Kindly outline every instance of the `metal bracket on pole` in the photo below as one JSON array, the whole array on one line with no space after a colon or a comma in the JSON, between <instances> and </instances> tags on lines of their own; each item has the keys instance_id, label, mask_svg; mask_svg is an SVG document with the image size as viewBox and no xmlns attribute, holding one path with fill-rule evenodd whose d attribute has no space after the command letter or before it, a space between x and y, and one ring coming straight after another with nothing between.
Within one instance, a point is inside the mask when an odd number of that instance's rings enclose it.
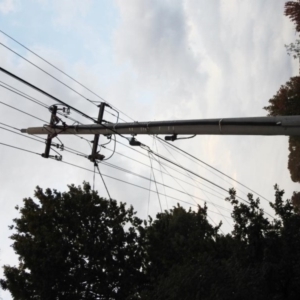
<instances>
[{"instance_id":1,"label":"metal bracket on pole","mask_svg":"<svg viewBox=\"0 0 300 300\"><path fill-rule=\"evenodd\" d=\"M92 151L91 155L87 156L90 161L95 163L97 159L98 160L102 161L105 157L104 155L98 153L97 151L99 140L99 134L95 134L94 137ZM98 123L101 124L103 120L104 111L106 103L102 102L100 103L102 104L98 105L99 109L98 119Z\"/></svg>"},{"instance_id":2,"label":"metal bracket on pole","mask_svg":"<svg viewBox=\"0 0 300 300\"><path fill-rule=\"evenodd\" d=\"M53 140L54 135L49 133L47 137L45 151L42 155L42 157L47 158L51 157L49 156L52 143L52 138ZM58 106L54 105L50 108L51 110L50 127L54 126L58 121L56 115L57 111L57 107ZM60 160L62 159L56 156L55 157L56 159Z\"/></svg>"},{"instance_id":3,"label":"metal bracket on pole","mask_svg":"<svg viewBox=\"0 0 300 300\"><path fill-rule=\"evenodd\" d=\"M172 136L165 136L165 140L168 141L175 141L177 138L177 134L173 134Z\"/></svg>"}]
</instances>

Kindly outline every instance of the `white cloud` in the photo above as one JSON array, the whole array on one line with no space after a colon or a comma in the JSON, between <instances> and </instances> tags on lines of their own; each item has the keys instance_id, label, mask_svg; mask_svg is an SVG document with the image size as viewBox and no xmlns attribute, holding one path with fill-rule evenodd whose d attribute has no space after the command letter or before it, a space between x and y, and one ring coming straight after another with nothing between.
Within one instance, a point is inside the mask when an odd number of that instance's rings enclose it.
<instances>
[{"instance_id":1,"label":"white cloud","mask_svg":"<svg viewBox=\"0 0 300 300\"><path fill-rule=\"evenodd\" d=\"M0 2L0 12L4 14L7 14L11 12L15 11L16 7L16 0L3 0L1 1Z\"/></svg>"}]
</instances>

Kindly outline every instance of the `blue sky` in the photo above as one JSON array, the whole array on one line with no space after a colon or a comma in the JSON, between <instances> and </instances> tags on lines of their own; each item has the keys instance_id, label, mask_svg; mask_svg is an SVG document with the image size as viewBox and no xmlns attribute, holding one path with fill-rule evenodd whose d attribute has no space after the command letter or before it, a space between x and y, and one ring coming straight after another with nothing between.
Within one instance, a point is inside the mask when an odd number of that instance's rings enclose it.
<instances>
[{"instance_id":1,"label":"blue sky","mask_svg":"<svg viewBox=\"0 0 300 300\"><path fill-rule=\"evenodd\" d=\"M144 1L132 0L128 1L32 0L0 0L0 29L31 48L103 97L135 120L158 120L263 116L267 113L262 109L276 92L291 76L298 75L298 62L287 55L284 46L297 38L293 25L283 14L284 0L253 1L249 0L207 1L198 0L172 1L166 0ZM285 190L288 198L294 190L299 190L298 184L291 182L287 168L288 137L248 137L200 136L191 140L177 141L177 145L243 183L269 199L273 199L273 186L276 182ZM17 264L17 259L10 246L8 226L16 215L14 205L21 205L24 197L32 196L36 185L64 190L69 183L81 184L83 180L92 181L92 173L82 171L48 160L0 147L0 184L0 203L3 215L0 219L0 264ZM97 115L95 108L77 95L46 75L15 56L0 46L0 65L44 89L50 93L93 116ZM148 211L149 193L108 179L107 183L113 198L134 205L140 217L145 218L148 214L155 215L159 210L158 200L155 194L151 194ZM11 47L90 99L96 100L94 96L11 41L0 34L0 42ZM0 104L0 122L14 125L19 128L43 125L39 122ZM49 112L2 89L1 101L37 115L45 120L49 119ZM175 158L181 163L204 176L227 188L235 186L243 196L247 191L228 179L220 178L203 168L174 153ZM23 138L1 130L0 141L43 153L43 146ZM149 177L149 169L116 154L110 162ZM149 188L149 183L137 178L102 166L103 173ZM49 104L54 104L48 99L0 74L0 79ZM87 144L65 136L64 143L87 153L91 150ZM149 159L119 145L117 151L149 165ZM222 201L190 186L182 186L196 197L214 201ZM64 160L92 169L91 162L64 154ZM107 196L99 178L95 185L101 195ZM148 145L155 148L152 138L139 138ZM164 207L175 205L176 201L164 200ZM1 291L0 296L4 299L11 299L9 293ZM166 176L165 183L177 186L176 182ZM218 215L210 214L214 222L221 220ZM158 145L159 152L168 156L166 150ZM225 232L231 229L225 221L223 228ZM269 211L268 205L263 202L263 207ZM170 196L179 197L169 190ZM128 122L127 116L122 114L122 118ZM162 181L160 172L155 175ZM206 191L215 192L208 189L199 183ZM228 207L224 201L218 203ZM181 174L175 175L186 180Z\"/></svg>"}]
</instances>

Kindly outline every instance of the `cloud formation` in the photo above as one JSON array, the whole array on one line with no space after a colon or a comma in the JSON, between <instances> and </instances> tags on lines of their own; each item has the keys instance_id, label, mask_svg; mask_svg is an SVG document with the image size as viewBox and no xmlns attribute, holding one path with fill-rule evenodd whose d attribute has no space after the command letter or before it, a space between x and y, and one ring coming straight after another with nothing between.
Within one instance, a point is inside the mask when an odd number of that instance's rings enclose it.
<instances>
[{"instance_id":1,"label":"cloud formation","mask_svg":"<svg viewBox=\"0 0 300 300\"><path fill-rule=\"evenodd\" d=\"M4 14L7 14L14 11L16 8L16 0L2 0L0 3L0 12Z\"/></svg>"}]
</instances>

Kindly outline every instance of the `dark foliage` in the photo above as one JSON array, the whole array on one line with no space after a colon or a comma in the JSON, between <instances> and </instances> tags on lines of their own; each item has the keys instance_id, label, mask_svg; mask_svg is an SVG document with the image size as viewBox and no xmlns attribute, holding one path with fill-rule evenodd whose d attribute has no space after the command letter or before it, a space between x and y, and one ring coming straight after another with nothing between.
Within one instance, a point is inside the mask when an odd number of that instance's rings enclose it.
<instances>
[{"instance_id":1,"label":"dark foliage","mask_svg":"<svg viewBox=\"0 0 300 300\"><path fill-rule=\"evenodd\" d=\"M283 201L284 192L275 185L275 202L271 204L276 216L275 220L266 217L258 199L249 194L247 204L238 202L235 190L230 190L230 196L226 199L233 207L232 215L234 226L230 234L224 235L219 233L220 226L212 226L207 219L207 207L198 207L198 211L186 210L179 206L158 215L143 226L141 220L135 216L132 208L126 209L125 205L101 198L91 190L87 183L82 189L70 185L68 192L63 194L47 189L44 193L39 187L36 191L37 203L30 199L24 199L24 207L20 208L21 217L14 220L15 232L12 236L13 246L21 261L17 267L4 266L5 279L1 280L2 287L10 291L14 299L154 299L158 300L197 299L201 300L216 299L298 299L300 292L300 215L289 200Z\"/></svg>"},{"instance_id":2,"label":"dark foliage","mask_svg":"<svg viewBox=\"0 0 300 300\"><path fill-rule=\"evenodd\" d=\"M285 9L284 11L285 15L289 17L295 24L296 28L296 31L300 32L300 5L299 1L287 1L285 5Z\"/></svg>"},{"instance_id":3,"label":"dark foliage","mask_svg":"<svg viewBox=\"0 0 300 300\"><path fill-rule=\"evenodd\" d=\"M288 115L300 115L300 77L296 76L291 78L285 85L282 85L277 93L273 98L269 100L270 105L264 108L269 112L269 116ZM300 182L300 137L289 137L289 149L290 153L288 159L288 168L291 175L291 179L295 182Z\"/></svg>"},{"instance_id":4,"label":"dark foliage","mask_svg":"<svg viewBox=\"0 0 300 300\"><path fill-rule=\"evenodd\" d=\"M144 292L143 299L166 299L170 300L183 299L298 299L300 291L299 281L300 277L300 216L294 212L294 208L289 201L283 202L282 198L283 192L276 187L275 202L272 206L278 218L272 221L265 217L263 211L259 206L259 200L254 200L252 195L247 196L250 204L239 203L236 199L235 191L231 190L229 200L233 206L234 229L231 235L223 236L217 233L217 229L207 224L205 210L200 209L197 213L185 212L181 209L177 208L170 213L160 214L150 231L150 248L156 247L158 252L149 252L152 264L149 269L150 284ZM157 242L156 238L163 238L162 244ZM192 227L186 226L186 223L195 223ZM180 232L176 235L176 228L180 228ZM178 213L186 217L178 218ZM156 243L151 243L153 236ZM185 221L189 218L195 221ZM204 233L207 229L207 234L203 234L201 228ZM161 264L163 266L159 274Z\"/></svg>"},{"instance_id":5,"label":"dark foliage","mask_svg":"<svg viewBox=\"0 0 300 300\"><path fill-rule=\"evenodd\" d=\"M263 108L269 112L269 116L292 115L300 115L300 76L296 76L289 79L291 80L286 83L286 84L281 86L277 93L273 97L273 98L269 100L270 105Z\"/></svg>"},{"instance_id":6,"label":"dark foliage","mask_svg":"<svg viewBox=\"0 0 300 300\"><path fill-rule=\"evenodd\" d=\"M24 200L24 207L20 208L21 217L14 220L16 233L11 236L14 250L18 254L20 262L18 267L4 266L4 272L6 279L1 281L2 287L10 291L14 299L125 299L137 293L136 287L142 283L143 277L140 270L143 265L143 255L142 251L144 230L141 226L142 221L136 217L132 207L127 209L123 203L118 204L113 200L105 200L92 191L89 184L84 184L83 189L73 186L69 186L69 191L62 194L56 191L36 189L35 193L38 203L29 198Z\"/></svg>"}]
</instances>

